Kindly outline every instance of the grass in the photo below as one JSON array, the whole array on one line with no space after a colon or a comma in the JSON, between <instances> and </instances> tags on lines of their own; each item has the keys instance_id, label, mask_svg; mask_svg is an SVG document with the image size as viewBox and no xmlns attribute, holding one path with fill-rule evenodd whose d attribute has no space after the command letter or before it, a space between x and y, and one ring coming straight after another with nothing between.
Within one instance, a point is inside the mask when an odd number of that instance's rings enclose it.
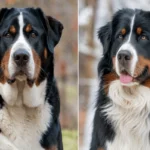
<instances>
[{"instance_id":1,"label":"grass","mask_svg":"<svg viewBox=\"0 0 150 150\"><path fill-rule=\"evenodd\" d=\"M78 139L77 132L76 130L64 130L62 131L63 137L64 150L77 150L77 146L78 148L77 144L78 140L76 139Z\"/></svg>"}]
</instances>

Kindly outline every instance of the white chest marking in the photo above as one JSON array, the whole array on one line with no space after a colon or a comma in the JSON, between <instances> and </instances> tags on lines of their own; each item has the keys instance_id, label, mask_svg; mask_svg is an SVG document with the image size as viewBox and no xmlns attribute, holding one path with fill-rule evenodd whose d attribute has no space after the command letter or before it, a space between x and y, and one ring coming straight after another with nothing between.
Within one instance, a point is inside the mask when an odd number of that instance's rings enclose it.
<instances>
[{"instance_id":1,"label":"white chest marking","mask_svg":"<svg viewBox=\"0 0 150 150\"><path fill-rule=\"evenodd\" d=\"M15 106L10 107L9 105L7 108L7 106L0 110L0 128L1 128L3 133L18 149L25 150L43 150L43 149L40 144L40 140L42 136L42 134L47 128L50 123L51 115L51 109L48 103L44 103L46 104L40 106L36 108L19 107Z\"/></svg>"},{"instance_id":2,"label":"white chest marking","mask_svg":"<svg viewBox=\"0 0 150 150\"><path fill-rule=\"evenodd\" d=\"M149 131L150 133L150 116L149 118L150 110L150 96L149 98L150 89L146 87L141 85L141 86L126 87L126 89L123 88L119 80L118 80L111 82L109 89L109 96L111 100L112 100L110 104L108 104L104 110L106 113L109 120L111 120L115 129L116 135L114 140L112 143L108 142L107 143L107 150L149 150L150 148Z\"/></svg>"},{"instance_id":3,"label":"white chest marking","mask_svg":"<svg viewBox=\"0 0 150 150\"><path fill-rule=\"evenodd\" d=\"M40 138L42 138L42 133L45 132L47 128L50 123L51 117L51 106L47 103L45 103L46 86L47 82L45 79L39 86L33 86L32 88L27 85L27 83L23 82L17 81L11 85L10 85L6 83L4 84L0 84L0 93L5 101L6 103L5 107L2 109L0 109L0 128L5 136L18 148L22 150L42 150L42 149L40 145Z\"/></svg>"}]
</instances>

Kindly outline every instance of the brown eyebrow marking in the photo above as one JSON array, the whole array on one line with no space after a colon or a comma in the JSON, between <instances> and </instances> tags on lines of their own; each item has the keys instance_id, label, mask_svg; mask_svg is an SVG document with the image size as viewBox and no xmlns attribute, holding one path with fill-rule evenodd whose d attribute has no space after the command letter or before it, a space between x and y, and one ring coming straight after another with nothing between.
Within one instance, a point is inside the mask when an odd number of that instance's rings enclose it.
<instances>
[{"instance_id":1,"label":"brown eyebrow marking","mask_svg":"<svg viewBox=\"0 0 150 150\"><path fill-rule=\"evenodd\" d=\"M121 31L121 34L124 35L126 34L126 29L124 27Z\"/></svg>"},{"instance_id":2,"label":"brown eyebrow marking","mask_svg":"<svg viewBox=\"0 0 150 150\"><path fill-rule=\"evenodd\" d=\"M44 52L44 56L46 60L47 58L48 53L47 55L47 49L45 47Z\"/></svg>"},{"instance_id":3,"label":"brown eyebrow marking","mask_svg":"<svg viewBox=\"0 0 150 150\"><path fill-rule=\"evenodd\" d=\"M16 33L16 29L14 25L11 25L9 31L14 34Z\"/></svg>"},{"instance_id":4,"label":"brown eyebrow marking","mask_svg":"<svg viewBox=\"0 0 150 150\"><path fill-rule=\"evenodd\" d=\"M26 32L30 32L32 29L32 28L31 24L28 24L25 29Z\"/></svg>"},{"instance_id":5,"label":"brown eyebrow marking","mask_svg":"<svg viewBox=\"0 0 150 150\"><path fill-rule=\"evenodd\" d=\"M138 27L136 31L136 32L139 36L142 32L142 28L140 27Z\"/></svg>"}]
</instances>

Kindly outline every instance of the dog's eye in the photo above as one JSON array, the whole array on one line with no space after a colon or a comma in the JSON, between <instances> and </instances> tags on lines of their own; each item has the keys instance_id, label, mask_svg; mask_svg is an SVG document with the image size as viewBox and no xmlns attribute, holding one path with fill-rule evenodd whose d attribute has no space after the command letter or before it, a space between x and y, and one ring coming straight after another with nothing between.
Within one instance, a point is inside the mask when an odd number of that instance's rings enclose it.
<instances>
[{"instance_id":1,"label":"dog's eye","mask_svg":"<svg viewBox=\"0 0 150 150\"><path fill-rule=\"evenodd\" d=\"M37 36L38 35L34 32L32 32L31 35L32 38L36 38Z\"/></svg>"},{"instance_id":2,"label":"dog's eye","mask_svg":"<svg viewBox=\"0 0 150 150\"><path fill-rule=\"evenodd\" d=\"M147 40L148 39L146 35L141 35L141 40Z\"/></svg>"},{"instance_id":3,"label":"dog's eye","mask_svg":"<svg viewBox=\"0 0 150 150\"><path fill-rule=\"evenodd\" d=\"M11 37L11 34L7 32L7 33L4 34L4 37L9 38Z\"/></svg>"}]
</instances>

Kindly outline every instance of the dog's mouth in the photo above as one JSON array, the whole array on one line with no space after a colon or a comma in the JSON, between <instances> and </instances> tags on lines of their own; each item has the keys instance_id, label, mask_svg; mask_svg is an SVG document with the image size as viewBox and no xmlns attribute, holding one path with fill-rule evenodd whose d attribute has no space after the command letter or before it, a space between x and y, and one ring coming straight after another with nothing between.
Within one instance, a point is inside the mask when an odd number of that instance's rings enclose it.
<instances>
[{"instance_id":1,"label":"dog's mouth","mask_svg":"<svg viewBox=\"0 0 150 150\"><path fill-rule=\"evenodd\" d=\"M141 73L137 76L133 76L125 70L122 71L120 75L120 82L123 84L137 83L141 84L142 83L149 77L148 72L148 68L149 67L145 66Z\"/></svg>"},{"instance_id":2,"label":"dog's mouth","mask_svg":"<svg viewBox=\"0 0 150 150\"><path fill-rule=\"evenodd\" d=\"M149 76L149 72L148 74L149 70L148 66L145 66L143 70L140 75L139 75L134 79L137 81L141 83L143 83Z\"/></svg>"},{"instance_id":3,"label":"dog's mouth","mask_svg":"<svg viewBox=\"0 0 150 150\"><path fill-rule=\"evenodd\" d=\"M128 72L124 70L124 71L121 72L120 77L120 82L124 84L128 84L134 81L132 80L134 79Z\"/></svg>"},{"instance_id":4,"label":"dog's mouth","mask_svg":"<svg viewBox=\"0 0 150 150\"><path fill-rule=\"evenodd\" d=\"M11 84L15 82L17 80L22 81L26 81L30 83L33 83L34 81L31 77L31 76L26 69L20 69L18 70L12 75L13 76L6 81L10 84Z\"/></svg>"}]
</instances>

